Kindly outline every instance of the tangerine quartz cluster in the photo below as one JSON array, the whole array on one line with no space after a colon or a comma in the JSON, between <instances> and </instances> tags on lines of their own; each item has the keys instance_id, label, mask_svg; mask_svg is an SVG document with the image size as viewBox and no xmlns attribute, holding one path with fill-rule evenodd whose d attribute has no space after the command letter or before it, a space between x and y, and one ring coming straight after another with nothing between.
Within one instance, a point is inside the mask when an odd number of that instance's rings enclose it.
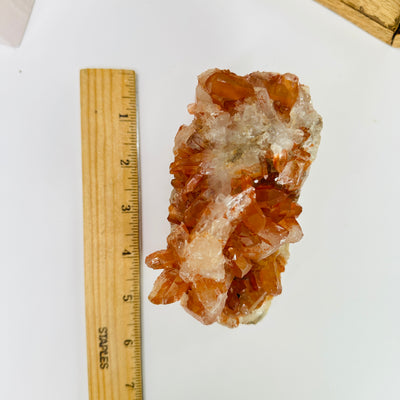
<instances>
[{"instance_id":1,"label":"tangerine quartz cluster","mask_svg":"<svg viewBox=\"0 0 400 400\"><path fill-rule=\"evenodd\" d=\"M174 160L170 167L173 190L171 194L168 219L171 224L171 231L167 239L167 249L154 252L145 259L149 267L162 270L148 298L155 304L168 304L180 300L183 307L203 324L218 322L229 327L235 327L242 323L255 323L266 313L272 298L282 292L280 276L288 259L288 245L302 239L302 231L296 219L303 209L297 202L301 188L318 148L323 120L312 107L308 87L301 85L295 75L264 72L255 72L242 77L227 70L212 69L201 74L196 92L196 102L187 108L195 117L189 126L181 126L175 138Z\"/></svg>"}]
</instances>

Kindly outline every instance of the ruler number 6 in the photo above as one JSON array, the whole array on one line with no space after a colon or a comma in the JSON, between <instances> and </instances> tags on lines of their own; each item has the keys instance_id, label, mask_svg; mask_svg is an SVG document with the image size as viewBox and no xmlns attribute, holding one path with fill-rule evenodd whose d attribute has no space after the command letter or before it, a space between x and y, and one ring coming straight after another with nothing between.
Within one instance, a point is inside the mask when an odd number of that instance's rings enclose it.
<instances>
[{"instance_id":1,"label":"ruler number 6","mask_svg":"<svg viewBox=\"0 0 400 400\"><path fill-rule=\"evenodd\" d=\"M126 339L124 342L124 344L126 347L134 345L133 344L133 340L129 339Z\"/></svg>"}]
</instances>

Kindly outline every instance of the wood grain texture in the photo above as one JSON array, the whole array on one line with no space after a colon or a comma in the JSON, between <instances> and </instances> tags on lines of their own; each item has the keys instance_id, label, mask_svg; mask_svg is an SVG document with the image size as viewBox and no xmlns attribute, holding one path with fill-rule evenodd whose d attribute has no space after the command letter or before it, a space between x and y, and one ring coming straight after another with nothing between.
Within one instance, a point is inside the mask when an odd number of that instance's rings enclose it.
<instances>
[{"instance_id":1,"label":"wood grain texture","mask_svg":"<svg viewBox=\"0 0 400 400\"><path fill-rule=\"evenodd\" d=\"M392 44L393 47L400 48L400 32L398 32L394 37Z\"/></svg>"},{"instance_id":2,"label":"wood grain texture","mask_svg":"<svg viewBox=\"0 0 400 400\"><path fill-rule=\"evenodd\" d=\"M399 21L400 13L400 0L342 0L344 4L345 4L381 25L393 31L395 30L398 25Z\"/></svg>"},{"instance_id":3,"label":"wood grain texture","mask_svg":"<svg viewBox=\"0 0 400 400\"><path fill-rule=\"evenodd\" d=\"M347 19L367 32L388 44L398 48L398 30L400 22L400 0L315 0Z\"/></svg>"},{"instance_id":4,"label":"wood grain texture","mask_svg":"<svg viewBox=\"0 0 400 400\"><path fill-rule=\"evenodd\" d=\"M91 400L142 400L140 312L139 202L138 163L136 121L135 75L133 71L92 69L81 71L81 103L84 223L85 283L89 396Z\"/></svg>"}]
</instances>

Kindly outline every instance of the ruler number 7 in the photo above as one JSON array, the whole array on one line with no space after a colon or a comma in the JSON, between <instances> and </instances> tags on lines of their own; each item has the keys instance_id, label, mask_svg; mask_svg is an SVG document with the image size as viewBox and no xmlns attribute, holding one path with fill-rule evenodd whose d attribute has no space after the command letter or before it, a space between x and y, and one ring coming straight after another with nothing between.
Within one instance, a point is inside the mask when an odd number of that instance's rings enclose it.
<instances>
[{"instance_id":1,"label":"ruler number 7","mask_svg":"<svg viewBox=\"0 0 400 400\"><path fill-rule=\"evenodd\" d=\"M124 385L126 386L126 387L130 389L134 389L135 386L133 380L132 383Z\"/></svg>"}]
</instances>

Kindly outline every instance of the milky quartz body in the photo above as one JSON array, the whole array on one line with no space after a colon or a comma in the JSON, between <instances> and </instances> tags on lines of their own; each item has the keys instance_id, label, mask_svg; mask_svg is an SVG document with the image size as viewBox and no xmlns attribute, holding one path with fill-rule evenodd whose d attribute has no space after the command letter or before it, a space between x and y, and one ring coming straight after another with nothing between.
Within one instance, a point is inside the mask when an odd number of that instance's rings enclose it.
<instances>
[{"instance_id":1,"label":"milky quartz body","mask_svg":"<svg viewBox=\"0 0 400 400\"><path fill-rule=\"evenodd\" d=\"M298 78L291 74L257 72L241 77L226 70L212 69L201 74L196 92L196 102L189 106L189 112L195 116L190 126L181 126L175 138L174 161L170 167L173 178L168 220L171 224L171 232L167 239L167 249L154 252L145 259L149 267L163 270L148 298L155 304L167 304L180 300L185 309L204 324L210 324L216 321L230 327L243 323L257 322L265 313L273 297L281 293L280 275L284 270L289 255L288 244L301 240L302 232L296 220L302 209L297 203L299 192L318 149L322 120L312 107L308 87L298 84Z\"/></svg>"}]
</instances>

